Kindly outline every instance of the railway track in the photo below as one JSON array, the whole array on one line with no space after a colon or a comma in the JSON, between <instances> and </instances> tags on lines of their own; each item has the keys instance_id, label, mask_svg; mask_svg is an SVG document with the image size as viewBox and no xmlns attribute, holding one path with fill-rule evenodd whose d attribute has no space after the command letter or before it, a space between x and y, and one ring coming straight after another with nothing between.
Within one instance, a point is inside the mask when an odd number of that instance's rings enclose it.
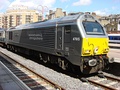
<instances>
[{"instance_id":1,"label":"railway track","mask_svg":"<svg viewBox=\"0 0 120 90\"><path fill-rule=\"evenodd\" d=\"M46 85L46 80L42 79L44 81L41 81L41 75L39 79L39 75L37 75L30 69L31 70L27 69L26 68L25 70L26 66L19 64L20 63L13 60L13 59L8 56L7 56L2 53L0 53L1 56L8 60L9 62L6 61L4 61L2 62L7 64L5 65L17 76L29 87L33 90L43 89L45 90L49 89L47 90L65 90L64 88L60 87L61 86L54 84L52 81L52 84L48 82L50 82L49 79ZM89 83L95 85L95 86L104 88L106 90L120 90L119 87L120 89L120 79L114 78L110 76L108 76L104 74L105 77L103 78L101 78L97 76L93 77L94 76L87 78L87 79ZM10 62L11 62L12 63L8 63ZM34 73L31 73L32 72Z\"/></svg>"},{"instance_id":2,"label":"railway track","mask_svg":"<svg viewBox=\"0 0 120 90\"><path fill-rule=\"evenodd\" d=\"M0 56L1 56L5 59L6 59L6 61L4 60L2 61L15 75L22 81L32 90L65 90L65 89L49 80L38 74L32 70L28 68L24 65L23 65L15 60L14 60L10 57L6 55L1 52L0 51Z\"/></svg>"},{"instance_id":3,"label":"railway track","mask_svg":"<svg viewBox=\"0 0 120 90\"><path fill-rule=\"evenodd\" d=\"M106 90L120 90L120 79L110 76L109 76L105 74L104 74L102 78L98 76L92 77L87 78L88 82L89 82L97 86L99 86L105 89Z\"/></svg>"}]
</instances>

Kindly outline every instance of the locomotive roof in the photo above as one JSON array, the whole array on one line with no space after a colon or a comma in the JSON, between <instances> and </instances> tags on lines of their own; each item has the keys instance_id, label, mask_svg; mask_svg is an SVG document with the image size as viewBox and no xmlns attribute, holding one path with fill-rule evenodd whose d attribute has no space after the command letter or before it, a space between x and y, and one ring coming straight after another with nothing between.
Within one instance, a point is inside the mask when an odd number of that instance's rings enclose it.
<instances>
[{"instance_id":1,"label":"locomotive roof","mask_svg":"<svg viewBox=\"0 0 120 90\"><path fill-rule=\"evenodd\" d=\"M77 15L72 15L63 17L50 20L45 21L41 21L27 24L17 26L13 28L12 28L8 30L17 29L15 30L21 29L25 29L32 28L43 27L52 26L56 26L56 23L59 23L70 22L78 19L78 17L84 14L75 14Z\"/></svg>"}]
</instances>

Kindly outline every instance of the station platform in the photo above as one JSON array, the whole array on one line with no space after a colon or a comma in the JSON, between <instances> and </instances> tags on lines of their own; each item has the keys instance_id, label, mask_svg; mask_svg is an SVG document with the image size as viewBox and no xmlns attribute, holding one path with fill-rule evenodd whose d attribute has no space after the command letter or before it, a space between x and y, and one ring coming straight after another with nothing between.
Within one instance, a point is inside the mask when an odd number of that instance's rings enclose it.
<instances>
[{"instance_id":1,"label":"station platform","mask_svg":"<svg viewBox=\"0 0 120 90\"><path fill-rule=\"evenodd\" d=\"M113 43L109 43L109 47L112 48L120 48L120 44Z\"/></svg>"},{"instance_id":2,"label":"station platform","mask_svg":"<svg viewBox=\"0 0 120 90\"><path fill-rule=\"evenodd\" d=\"M110 48L110 50L108 54L109 59L110 58L114 58L114 62L119 63L120 63L120 49L114 48Z\"/></svg>"},{"instance_id":3,"label":"station platform","mask_svg":"<svg viewBox=\"0 0 120 90\"><path fill-rule=\"evenodd\" d=\"M0 90L31 90L28 86L24 84L21 80L14 75L0 60Z\"/></svg>"}]
</instances>

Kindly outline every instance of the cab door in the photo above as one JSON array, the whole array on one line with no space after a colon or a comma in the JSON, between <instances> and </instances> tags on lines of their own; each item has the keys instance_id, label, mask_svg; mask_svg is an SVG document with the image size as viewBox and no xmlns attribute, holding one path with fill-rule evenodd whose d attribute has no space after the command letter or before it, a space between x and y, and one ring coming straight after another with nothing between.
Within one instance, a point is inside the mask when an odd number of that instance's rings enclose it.
<instances>
[{"instance_id":1,"label":"cab door","mask_svg":"<svg viewBox=\"0 0 120 90\"><path fill-rule=\"evenodd\" d=\"M71 26L70 25L66 25L64 28L64 34L65 42L64 40L65 44L68 44L68 46L71 42Z\"/></svg>"},{"instance_id":2,"label":"cab door","mask_svg":"<svg viewBox=\"0 0 120 90\"><path fill-rule=\"evenodd\" d=\"M70 52L70 48L72 48L71 45L71 25L68 25L64 26L64 54L65 56L69 56Z\"/></svg>"},{"instance_id":3,"label":"cab door","mask_svg":"<svg viewBox=\"0 0 120 90\"><path fill-rule=\"evenodd\" d=\"M64 50L64 27L61 27L61 26L57 28L57 50Z\"/></svg>"}]
</instances>

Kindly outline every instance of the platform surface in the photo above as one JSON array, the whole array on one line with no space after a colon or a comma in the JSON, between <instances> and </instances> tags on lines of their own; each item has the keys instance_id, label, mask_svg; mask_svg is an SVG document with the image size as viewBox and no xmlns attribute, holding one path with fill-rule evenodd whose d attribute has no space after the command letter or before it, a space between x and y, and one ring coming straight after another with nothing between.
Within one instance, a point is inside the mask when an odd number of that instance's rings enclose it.
<instances>
[{"instance_id":1,"label":"platform surface","mask_svg":"<svg viewBox=\"0 0 120 90\"><path fill-rule=\"evenodd\" d=\"M27 86L18 79L6 66L0 61L0 90L30 90ZM0 57L0 59L1 59L1 58Z\"/></svg>"},{"instance_id":2,"label":"platform surface","mask_svg":"<svg viewBox=\"0 0 120 90\"><path fill-rule=\"evenodd\" d=\"M113 43L109 43L109 47L118 48L120 48L120 44Z\"/></svg>"},{"instance_id":3,"label":"platform surface","mask_svg":"<svg viewBox=\"0 0 120 90\"><path fill-rule=\"evenodd\" d=\"M115 60L115 62L120 63L120 49L118 49L110 48L110 50L108 54L108 56L112 58L112 56Z\"/></svg>"}]
</instances>

